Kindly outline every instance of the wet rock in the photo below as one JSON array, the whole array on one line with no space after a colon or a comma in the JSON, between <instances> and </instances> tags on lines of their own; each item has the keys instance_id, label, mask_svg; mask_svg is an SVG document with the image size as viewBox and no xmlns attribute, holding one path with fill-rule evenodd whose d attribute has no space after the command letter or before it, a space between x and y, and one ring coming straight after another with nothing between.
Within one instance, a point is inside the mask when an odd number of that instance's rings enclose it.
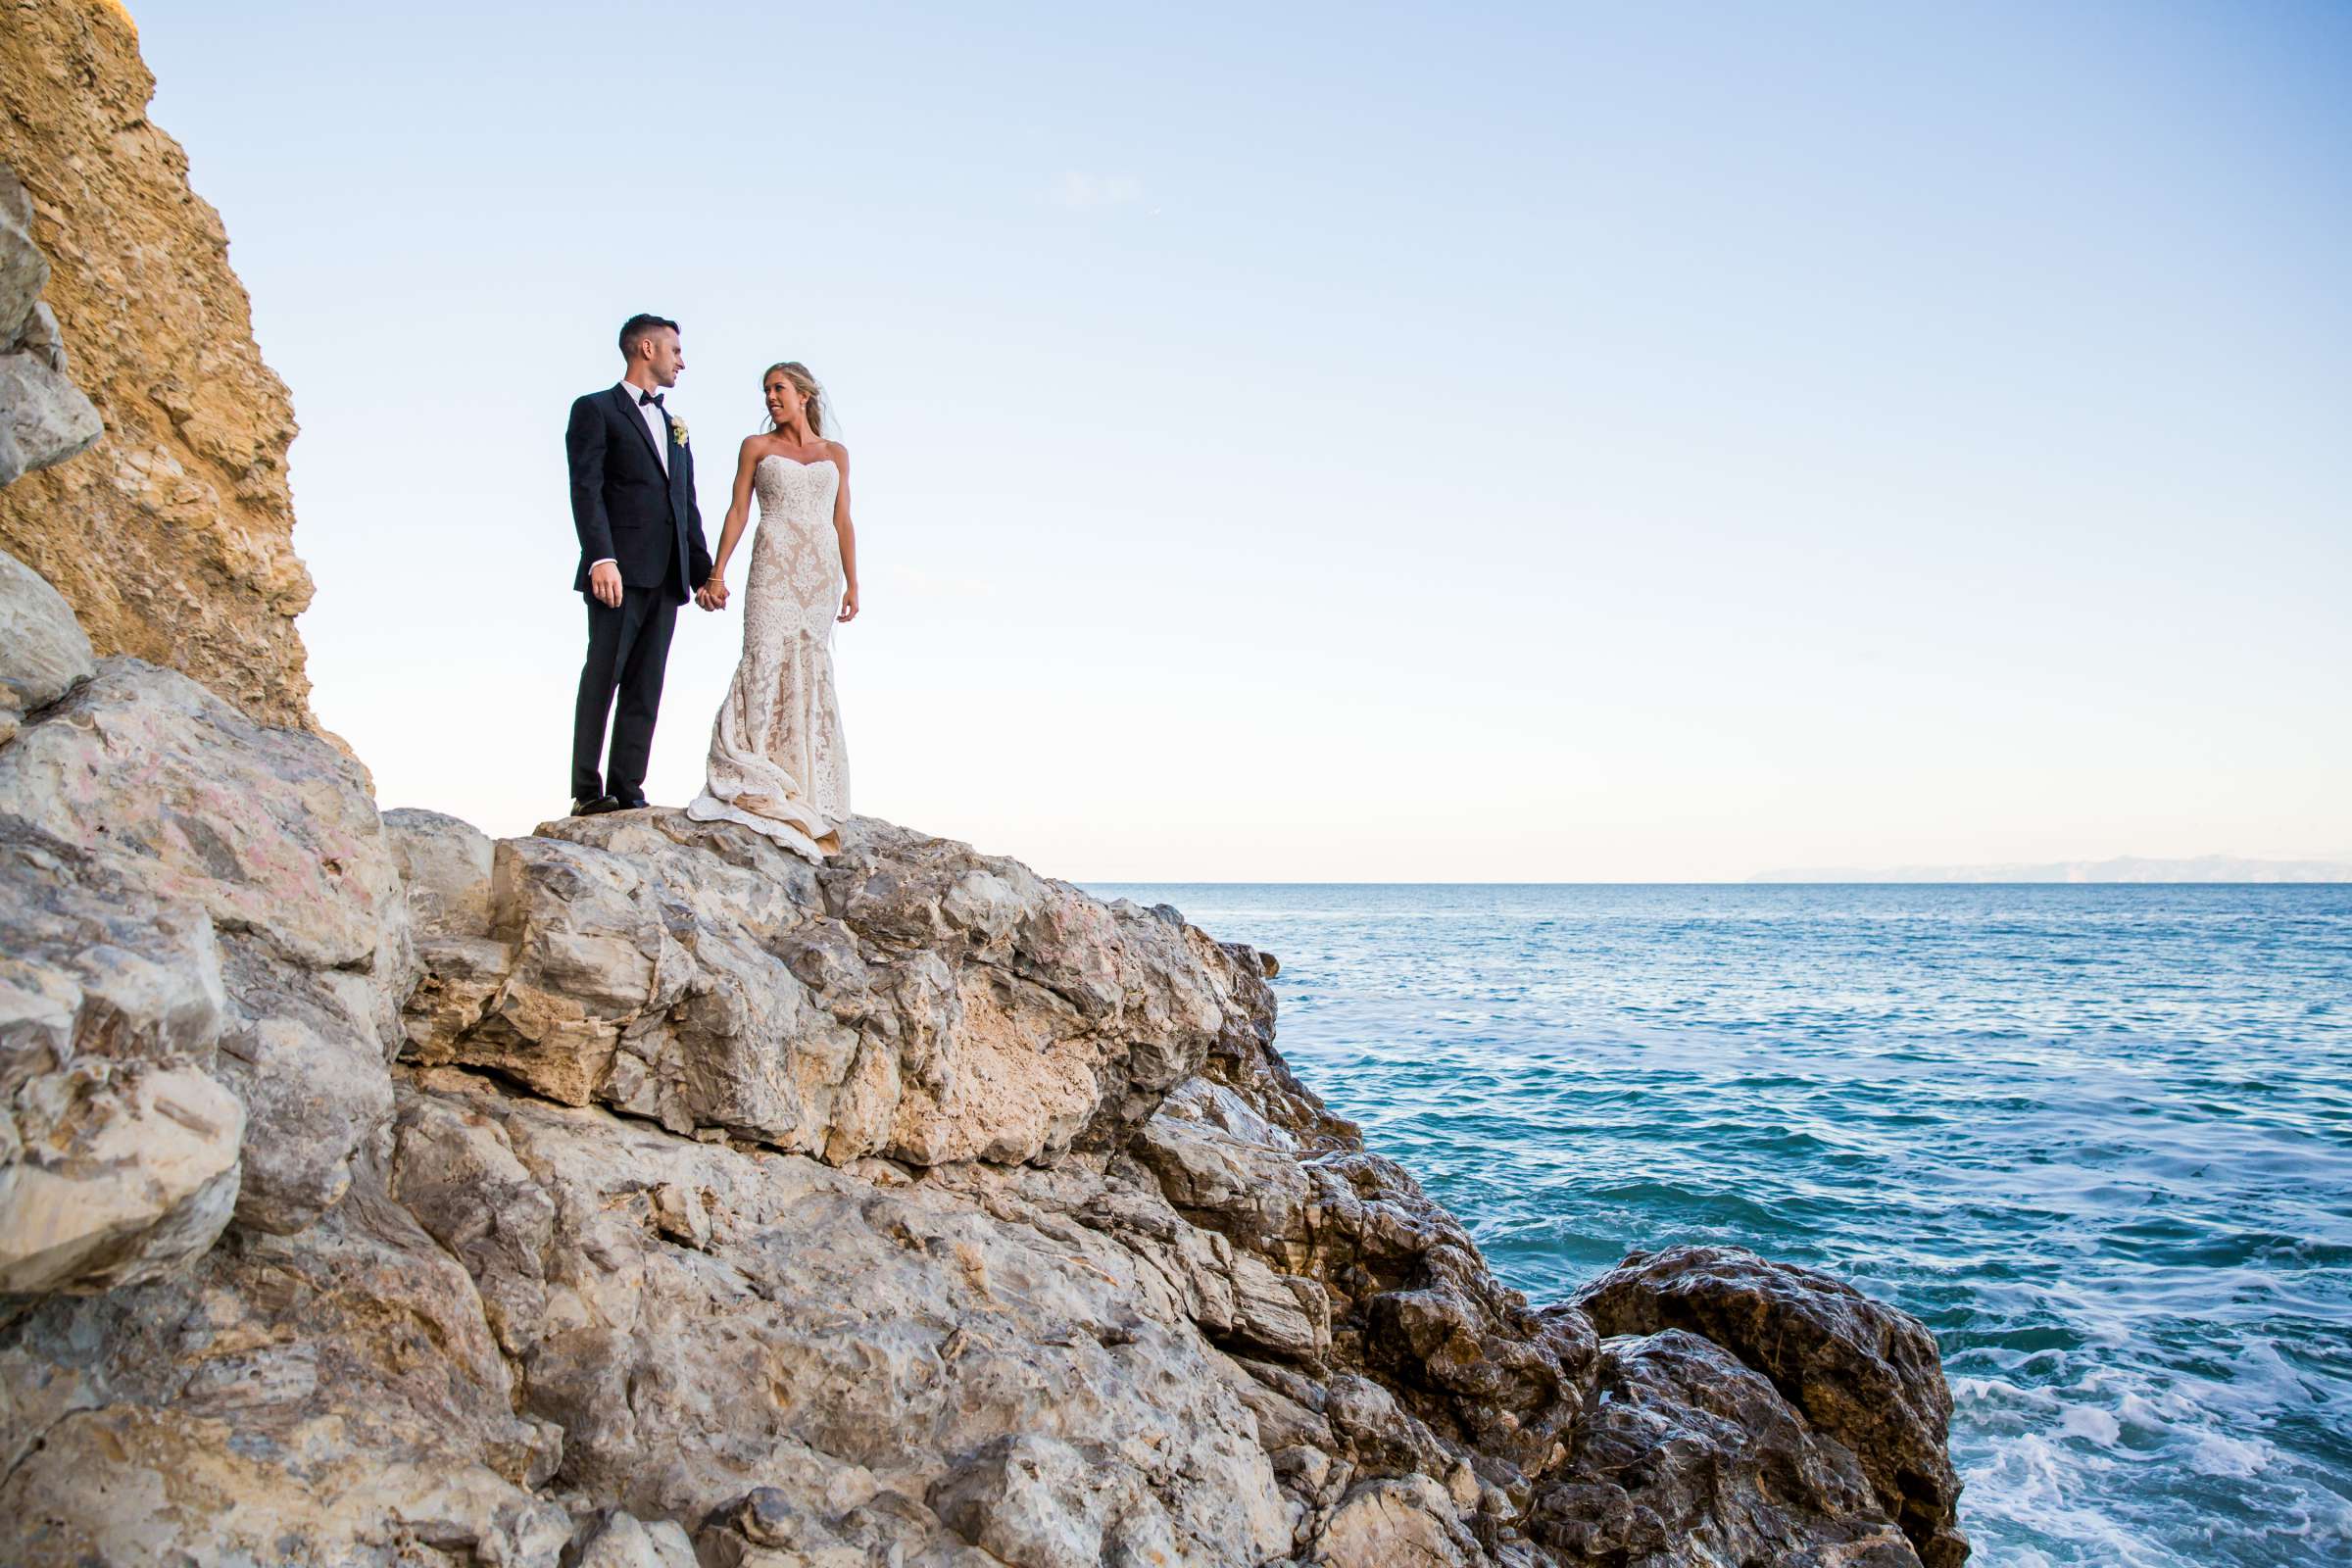
<instances>
[{"instance_id":1,"label":"wet rock","mask_svg":"<svg viewBox=\"0 0 2352 1568\"><path fill-rule=\"evenodd\" d=\"M1574 1464L1536 1496L1530 1533L1562 1563L1714 1568L1723 1563L1810 1564L1822 1568L1914 1568L1920 1558L1879 1502L1852 1451L1811 1426L1759 1375L1721 1348L1683 1330L1668 1330L1649 1337L1604 1341L1597 1396L1582 1432Z\"/></svg>"},{"instance_id":2,"label":"wet rock","mask_svg":"<svg viewBox=\"0 0 2352 1568\"><path fill-rule=\"evenodd\" d=\"M1713 1342L1758 1372L1813 1425L1856 1454L1880 1502L1899 1524L1929 1568L1955 1568L1969 1552L1956 1521L1960 1482L1946 1455L1951 1400L1934 1336L1916 1319L1818 1271L1769 1261L1740 1248L1679 1247L1652 1254L1637 1253L1578 1294L1577 1304L1603 1334L1628 1335L1682 1328Z\"/></svg>"}]
</instances>

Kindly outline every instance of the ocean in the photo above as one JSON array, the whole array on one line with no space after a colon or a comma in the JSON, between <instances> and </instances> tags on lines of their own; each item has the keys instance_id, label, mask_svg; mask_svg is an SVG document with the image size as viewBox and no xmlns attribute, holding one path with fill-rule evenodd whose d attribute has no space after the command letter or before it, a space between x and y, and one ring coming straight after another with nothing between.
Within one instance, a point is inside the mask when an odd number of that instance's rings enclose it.
<instances>
[{"instance_id":1,"label":"ocean","mask_svg":"<svg viewBox=\"0 0 2352 1568\"><path fill-rule=\"evenodd\" d=\"M1957 1406L1951 1441L1977 1561L2010 1568L2192 1568L2352 1561L2352 886L1544 886L1119 884L1088 891L1177 906L1197 925L1279 956L1280 1048L1304 1079L1465 1220L1500 1275L1539 1301L1559 1298L1634 1250L1712 1241L1828 1269L1920 1316L1938 1334Z\"/></svg>"}]
</instances>

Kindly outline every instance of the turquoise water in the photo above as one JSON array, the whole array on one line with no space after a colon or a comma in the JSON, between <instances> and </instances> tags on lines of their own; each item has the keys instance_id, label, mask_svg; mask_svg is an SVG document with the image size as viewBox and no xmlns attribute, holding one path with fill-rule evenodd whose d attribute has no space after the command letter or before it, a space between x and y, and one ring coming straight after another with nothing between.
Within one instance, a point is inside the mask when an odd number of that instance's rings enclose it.
<instances>
[{"instance_id":1,"label":"turquoise water","mask_svg":"<svg viewBox=\"0 0 2352 1568\"><path fill-rule=\"evenodd\" d=\"M1939 1335L1956 1399L1953 1454L1967 1481L1962 1516L1983 1563L2164 1568L2352 1561L2352 887L1120 886L1091 891L1174 906L1219 937L1262 946L1282 958L1280 1045L1300 1075L1466 1219L1499 1273L1540 1299L1558 1296L1638 1247L1716 1240L1829 1268L1924 1318Z\"/></svg>"}]
</instances>

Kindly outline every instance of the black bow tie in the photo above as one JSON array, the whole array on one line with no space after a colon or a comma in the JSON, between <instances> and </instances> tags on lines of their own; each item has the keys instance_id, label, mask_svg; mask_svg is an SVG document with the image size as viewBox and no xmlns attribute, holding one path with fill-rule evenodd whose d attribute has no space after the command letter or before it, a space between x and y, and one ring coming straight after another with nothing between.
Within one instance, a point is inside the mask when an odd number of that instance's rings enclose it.
<instances>
[{"instance_id":1,"label":"black bow tie","mask_svg":"<svg viewBox=\"0 0 2352 1568\"><path fill-rule=\"evenodd\" d=\"M651 405L658 408L663 405L663 395L660 394L641 392L638 402L639 406Z\"/></svg>"}]
</instances>

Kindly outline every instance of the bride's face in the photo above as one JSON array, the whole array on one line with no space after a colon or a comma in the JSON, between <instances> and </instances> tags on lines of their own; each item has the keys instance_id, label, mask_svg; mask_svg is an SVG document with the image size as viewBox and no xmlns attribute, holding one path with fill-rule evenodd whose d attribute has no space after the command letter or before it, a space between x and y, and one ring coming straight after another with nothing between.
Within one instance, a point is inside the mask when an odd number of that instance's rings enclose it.
<instances>
[{"instance_id":1,"label":"bride's face","mask_svg":"<svg viewBox=\"0 0 2352 1568\"><path fill-rule=\"evenodd\" d=\"M772 419L780 426L801 417L805 405L805 399L787 376L779 372L768 377L763 389L767 410Z\"/></svg>"}]
</instances>

